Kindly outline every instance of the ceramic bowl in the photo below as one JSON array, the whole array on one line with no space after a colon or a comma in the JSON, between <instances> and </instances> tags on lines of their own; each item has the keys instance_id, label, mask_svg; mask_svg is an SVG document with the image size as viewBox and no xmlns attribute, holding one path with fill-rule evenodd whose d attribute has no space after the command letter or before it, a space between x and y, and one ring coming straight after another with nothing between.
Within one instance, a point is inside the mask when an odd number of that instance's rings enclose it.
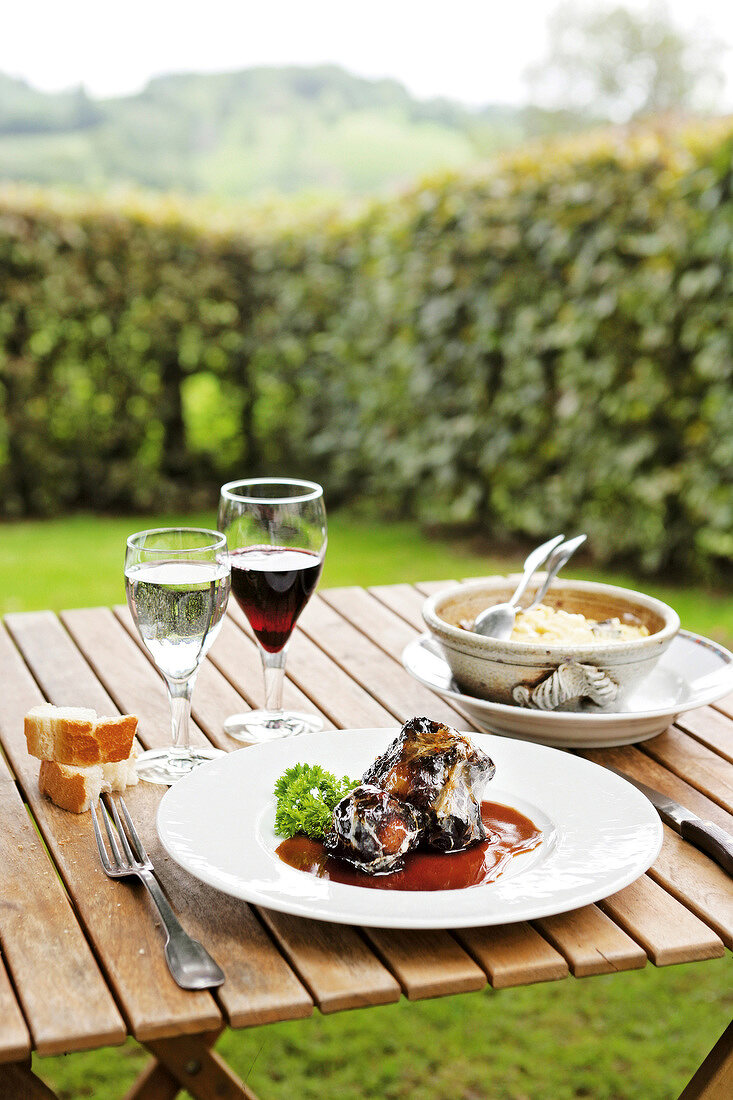
<instances>
[{"instance_id":1,"label":"ceramic bowl","mask_svg":"<svg viewBox=\"0 0 733 1100\"><path fill-rule=\"evenodd\" d=\"M471 622L481 610L510 598L520 577L496 577L452 586L427 599L423 607L423 617L432 635L439 642L460 691L493 702L546 710L617 710L625 695L635 688L651 671L680 629L678 614L663 602L638 592L595 582L556 579L542 603L599 621L616 616L623 622L645 625L649 636L613 642L600 639L581 644L502 640L484 637L462 627L460 622ZM524 597L525 606L544 577L538 574Z\"/></svg>"}]
</instances>

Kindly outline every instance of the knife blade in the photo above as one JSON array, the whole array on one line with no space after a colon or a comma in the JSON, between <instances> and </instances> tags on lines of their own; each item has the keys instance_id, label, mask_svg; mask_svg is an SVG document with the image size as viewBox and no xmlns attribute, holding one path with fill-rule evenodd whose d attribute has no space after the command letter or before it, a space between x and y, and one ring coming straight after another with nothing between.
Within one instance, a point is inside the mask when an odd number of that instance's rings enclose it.
<instances>
[{"instance_id":1,"label":"knife blade","mask_svg":"<svg viewBox=\"0 0 733 1100\"><path fill-rule=\"evenodd\" d=\"M703 819L668 796L652 788L610 765L605 765L613 772L629 782L642 792L654 805L663 821L671 827L683 838L703 851L718 863L729 875L733 875L733 837L713 822Z\"/></svg>"}]
</instances>

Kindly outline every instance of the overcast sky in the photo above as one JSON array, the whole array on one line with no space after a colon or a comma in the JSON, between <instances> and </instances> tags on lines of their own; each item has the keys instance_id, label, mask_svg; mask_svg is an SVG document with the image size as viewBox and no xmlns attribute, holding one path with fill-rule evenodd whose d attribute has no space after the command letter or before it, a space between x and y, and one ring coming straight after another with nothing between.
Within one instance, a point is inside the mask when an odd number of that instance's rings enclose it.
<instances>
[{"instance_id":1,"label":"overcast sky","mask_svg":"<svg viewBox=\"0 0 733 1100\"><path fill-rule=\"evenodd\" d=\"M137 92L154 75L178 71L217 72L265 64L316 64L331 61L365 77L395 77L419 97L446 96L469 104L520 103L524 101L523 70L544 54L546 16L556 7L555 0L250 0L206 0L195 4L182 0L60 0L16 0L4 7L0 32L0 72L22 77L43 90L58 90L82 83L94 97ZM701 19L724 42L733 46L733 0L668 0L667 7L679 28L689 28ZM728 78L725 107L733 110L733 79ZM625 6L636 10L648 7L647 0L625 0ZM733 68L733 50L726 56L727 68Z\"/></svg>"}]
</instances>

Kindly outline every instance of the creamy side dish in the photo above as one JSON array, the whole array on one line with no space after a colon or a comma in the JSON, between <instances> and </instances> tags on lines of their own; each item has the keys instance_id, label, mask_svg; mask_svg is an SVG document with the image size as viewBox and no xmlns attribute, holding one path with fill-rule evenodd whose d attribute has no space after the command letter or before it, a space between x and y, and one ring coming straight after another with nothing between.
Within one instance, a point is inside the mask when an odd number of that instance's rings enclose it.
<instances>
[{"instance_id":1,"label":"creamy side dish","mask_svg":"<svg viewBox=\"0 0 733 1100\"><path fill-rule=\"evenodd\" d=\"M607 642L632 640L648 636L649 632L645 626L620 622L620 618L613 618L601 621L592 620L579 613L573 613L540 604L528 612L518 612L510 640L533 642L538 641L551 643L580 644L597 641Z\"/></svg>"}]
</instances>

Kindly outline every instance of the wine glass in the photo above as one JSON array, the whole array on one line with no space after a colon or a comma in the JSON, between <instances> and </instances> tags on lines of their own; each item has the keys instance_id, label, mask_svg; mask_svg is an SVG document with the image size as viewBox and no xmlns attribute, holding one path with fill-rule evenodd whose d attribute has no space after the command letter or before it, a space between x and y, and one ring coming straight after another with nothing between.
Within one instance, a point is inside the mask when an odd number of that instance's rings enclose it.
<instances>
[{"instance_id":1,"label":"wine glass","mask_svg":"<svg viewBox=\"0 0 733 1100\"><path fill-rule=\"evenodd\" d=\"M321 486L313 482L287 478L253 478L226 483L221 490L218 523L228 540L233 595L252 627L262 659L265 684L265 708L248 713L233 715L224 723L226 732L239 740L260 742L322 729L323 723L316 715L283 710L282 695L287 646L296 621L317 585L322 569L327 541L326 516Z\"/></svg>"},{"instance_id":2,"label":"wine glass","mask_svg":"<svg viewBox=\"0 0 733 1100\"><path fill-rule=\"evenodd\" d=\"M172 720L172 746L145 751L137 760L137 775L149 782L170 785L204 761L222 755L222 749L191 747L189 737L191 695L199 665L218 633L230 590L230 575L226 539L220 532L206 529L182 527L142 531L128 537L125 564L126 595L129 608L142 640L167 683Z\"/></svg>"}]
</instances>

